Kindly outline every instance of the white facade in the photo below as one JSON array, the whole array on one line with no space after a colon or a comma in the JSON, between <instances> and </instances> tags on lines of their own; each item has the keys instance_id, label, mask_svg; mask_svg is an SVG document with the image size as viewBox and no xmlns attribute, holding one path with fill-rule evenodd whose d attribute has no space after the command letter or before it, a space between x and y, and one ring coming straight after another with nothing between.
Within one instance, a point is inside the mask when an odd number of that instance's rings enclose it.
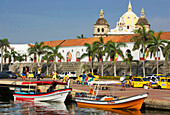
<instances>
[{"instance_id":1,"label":"white facade","mask_svg":"<svg viewBox=\"0 0 170 115\"><path fill-rule=\"evenodd\" d=\"M70 63L71 62L75 62L77 61L77 57L79 57L85 53L86 53L86 47L84 46L68 46L66 47L61 47L59 48L59 52L61 53L64 58L65 59L60 61L63 62L67 62L67 53L70 52L72 56ZM122 47L121 50L122 50L125 57L126 59L126 53L128 49L131 53L133 57L133 60L142 60L143 54L140 52L141 48L139 50L133 51L132 51L134 43L132 42L128 42L126 43L127 47ZM11 47L14 48L14 52L15 51L21 54L21 55L25 54L28 55L28 51L26 50L30 47L26 44L10 44ZM30 57L33 58L33 55L29 56L27 56L27 61L23 61L22 63L24 63L33 62L30 59ZM165 58L163 56L162 52L160 51L158 55L160 60L165 60ZM84 58L83 59L79 61L81 62L87 62L89 61L89 57L86 57ZM146 60L155 60L155 57L150 58L150 56L148 53L148 58L147 56ZM123 61L123 59L119 56L118 55L118 60L116 61ZM104 61L110 61L110 57L108 60L106 60L106 56L104 57L103 58ZM57 63L59 59L57 57L56 59ZM79 56L77 56L77 53L79 53ZM13 60L12 58L12 62L13 64ZM8 59L6 62L8 63ZM97 59L94 60L97 61ZM43 56L42 54L41 57ZM17 63L16 61L15 63Z\"/></svg>"}]
</instances>

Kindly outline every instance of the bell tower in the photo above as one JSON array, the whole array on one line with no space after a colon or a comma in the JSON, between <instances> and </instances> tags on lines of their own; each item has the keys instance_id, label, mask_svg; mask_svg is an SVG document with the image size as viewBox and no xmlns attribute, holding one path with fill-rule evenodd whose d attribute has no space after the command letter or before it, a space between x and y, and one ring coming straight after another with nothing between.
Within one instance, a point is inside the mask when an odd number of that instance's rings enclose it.
<instances>
[{"instance_id":1,"label":"bell tower","mask_svg":"<svg viewBox=\"0 0 170 115\"><path fill-rule=\"evenodd\" d=\"M95 37L99 37L103 36L104 37L108 36L107 33L108 31L109 33L109 25L104 17L104 13L103 9L101 9L99 17L95 23L94 26L94 32L93 36Z\"/></svg>"}]
</instances>

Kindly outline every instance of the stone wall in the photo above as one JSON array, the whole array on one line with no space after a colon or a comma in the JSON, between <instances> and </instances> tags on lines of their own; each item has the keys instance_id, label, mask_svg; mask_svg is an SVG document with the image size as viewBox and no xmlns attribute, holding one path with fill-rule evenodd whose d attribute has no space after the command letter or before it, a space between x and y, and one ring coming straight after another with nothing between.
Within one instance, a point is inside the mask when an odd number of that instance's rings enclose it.
<instances>
[{"instance_id":1,"label":"stone wall","mask_svg":"<svg viewBox=\"0 0 170 115\"><path fill-rule=\"evenodd\" d=\"M84 71L85 70L81 67L85 64L85 65L90 68L91 66L91 62L60 62L56 64L57 72L58 73L60 73L64 71L75 71L77 75L78 75ZM4 64L3 69L4 70L10 70L18 72L16 73L20 73L22 72L22 68L23 66L27 66L34 71L37 69L38 64L36 63L15 63L15 64L8 65L10 64ZM121 76L124 71L128 76L130 72L129 64L124 63L126 62L119 61L116 63L116 67L117 75ZM156 61L145 61L146 74L152 74L156 73L157 69ZM142 75L143 71L142 67L143 65L142 61L132 62L132 74L134 75L139 74L137 75ZM162 74L167 75L169 72L170 74L170 61L159 61L159 73L164 73ZM104 62L104 75L113 75L114 73L114 63L109 61L107 62L108 61ZM94 62L94 69L97 70L97 73L101 74L101 62ZM42 72L46 73L47 72L46 70L47 68L46 63L42 63L40 64L42 68ZM48 67L49 67L49 73L53 73L52 72L54 68L54 64L52 63L50 63Z\"/></svg>"}]
</instances>

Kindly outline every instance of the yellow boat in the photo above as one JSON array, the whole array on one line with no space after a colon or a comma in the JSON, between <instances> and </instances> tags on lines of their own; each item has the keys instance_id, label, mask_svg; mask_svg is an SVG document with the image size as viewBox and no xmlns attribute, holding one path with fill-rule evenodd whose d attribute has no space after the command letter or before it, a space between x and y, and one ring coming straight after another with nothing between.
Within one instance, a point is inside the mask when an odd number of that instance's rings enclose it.
<instances>
[{"instance_id":1,"label":"yellow boat","mask_svg":"<svg viewBox=\"0 0 170 115\"><path fill-rule=\"evenodd\" d=\"M78 94L77 92L75 96L75 101L76 101L78 106L83 106L87 107L87 106L92 108L107 109L131 109L140 110L144 101L144 99L148 97L148 93L145 93L128 97L124 98L118 98L114 97L114 92L112 96L104 96L98 95L99 87L101 84L105 84L105 85L118 83L118 81L95 81L91 83L96 86L93 89L93 91L92 96L86 96L85 92L83 96Z\"/></svg>"}]
</instances>

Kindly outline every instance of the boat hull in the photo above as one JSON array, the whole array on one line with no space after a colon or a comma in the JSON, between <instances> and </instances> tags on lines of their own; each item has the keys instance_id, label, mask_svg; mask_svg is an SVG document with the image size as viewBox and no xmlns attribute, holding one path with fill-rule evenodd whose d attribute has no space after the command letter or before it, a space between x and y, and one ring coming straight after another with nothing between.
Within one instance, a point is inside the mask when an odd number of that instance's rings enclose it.
<instances>
[{"instance_id":1,"label":"boat hull","mask_svg":"<svg viewBox=\"0 0 170 115\"><path fill-rule=\"evenodd\" d=\"M67 96L71 91L71 88L68 89L58 90L52 92L40 94L18 94L14 93L13 95L14 97L14 101L51 101L60 102L64 102Z\"/></svg>"},{"instance_id":2,"label":"boat hull","mask_svg":"<svg viewBox=\"0 0 170 115\"><path fill-rule=\"evenodd\" d=\"M148 95L148 93L144 93L146 94L142 94L133 96L126 98L119 99L110 101L104 101L90 100L86 99L76 98L77 105L80 107L80 106L83 107L83 106L85 107L86 106L94 108L101 108L105 109L103 108L110 109L133 109L140 110L144 101L144 100Z\"/></svg>"}]
</instances>

